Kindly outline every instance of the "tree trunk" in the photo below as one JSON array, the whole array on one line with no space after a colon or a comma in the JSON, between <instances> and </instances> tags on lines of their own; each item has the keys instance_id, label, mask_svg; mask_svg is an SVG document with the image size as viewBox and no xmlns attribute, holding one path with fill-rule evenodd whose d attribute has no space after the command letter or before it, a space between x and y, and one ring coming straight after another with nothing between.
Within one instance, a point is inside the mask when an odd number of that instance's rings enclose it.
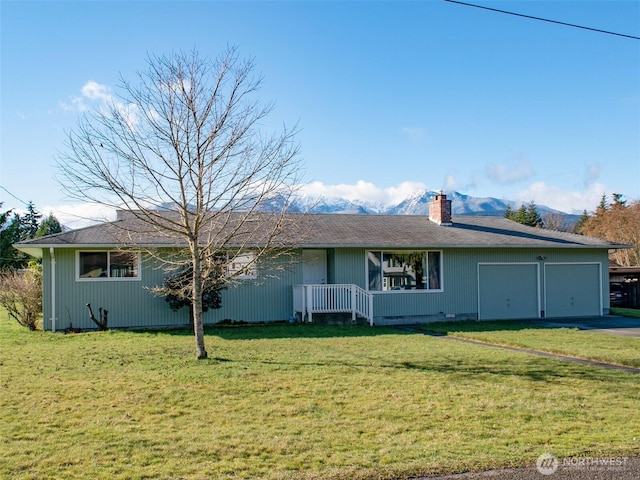
<instances>
[{"instance_id":1,"label":"tree trunk","mask_svg":"<svg viewBox=\"0 0 640 480\"><path fill-rule=\"evenodd\" d=\"M192 300L193 310L193 319L194 331L196 343L197 357L199 360L209 358L205 348L204 339L203 317L202 304L202 291L201 268L201 263L199 251L197 245L192 247L193 275L193 296Z\"/></svg>"}]
</instances>

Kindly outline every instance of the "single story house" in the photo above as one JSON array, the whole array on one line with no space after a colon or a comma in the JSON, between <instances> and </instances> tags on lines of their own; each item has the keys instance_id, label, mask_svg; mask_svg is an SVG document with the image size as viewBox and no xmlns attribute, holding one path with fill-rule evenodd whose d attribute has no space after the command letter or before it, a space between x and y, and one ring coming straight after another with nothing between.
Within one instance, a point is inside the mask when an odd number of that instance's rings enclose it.
<instances>
[{"instance_id":1,"label":"single story house","mask_svg":"<svg viewBox=\"0 0 640 480\"><path fill-rule=\"evenodd\" d=\"M205 312L206 325L225 320L255 322L293 319L312 321L317 313L346 312L373 325L425 322L448 319L516 319L607 315L609 310L609 250L627 246L569 233L528 227L500 217L472 216L451 217L451 201L442 193L431 202L429 215L288 214L282 233L292 242L295 261L275 275L267 275L268 266L259 263L242 277L239 286L223 291L222 308ZM87 313L86 303L109 310L110 328L153 328L185 325L190 320L187 310L172 311L165 300L151 293L148 289L162 284L166 274L152 262L145 261L145 254L121 249L122 244L134 242L160 251L181 246L168 236L137 231L132 241L135 218L130 212L120 212L116 221L18 243L15 248L43 259L44 329L56 331L72 326L85 329L96 328ZM229 268L243 268L241 255L237 265Z\"/></svg>"}]
</instances>

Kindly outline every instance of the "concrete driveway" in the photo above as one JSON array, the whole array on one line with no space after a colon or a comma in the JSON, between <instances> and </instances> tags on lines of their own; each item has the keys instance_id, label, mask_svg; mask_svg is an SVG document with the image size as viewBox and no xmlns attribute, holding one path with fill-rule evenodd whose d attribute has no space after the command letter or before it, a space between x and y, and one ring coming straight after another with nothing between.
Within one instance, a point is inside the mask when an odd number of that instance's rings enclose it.
<instances>
[{"instance_id":1,"label":"concrete driveway","mask_svg":"<svg viewBox=\"0 0 640 480\"><path fill-rule=\"evenodd\" d=\"M606 316L602 317L583 317L575 318L547 319L527 320L521 322L527 324L544 326L550 328L577 328L581 330L587 330L622 336L636 337L640 337L640 318L633 318L614 316Z\"/></svg>"}]
</instances>

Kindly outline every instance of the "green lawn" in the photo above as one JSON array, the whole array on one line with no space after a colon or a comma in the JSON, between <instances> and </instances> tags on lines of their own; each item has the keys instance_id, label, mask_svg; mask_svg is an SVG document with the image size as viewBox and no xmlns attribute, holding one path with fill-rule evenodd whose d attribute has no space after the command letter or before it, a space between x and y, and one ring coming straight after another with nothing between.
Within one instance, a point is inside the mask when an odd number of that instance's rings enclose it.
<instances>
[{"instance_id":1,"label":"green lawn","mask_svg":"<svg viewBox=\"0 0 640 480\"><path fill-rule=\"evenodd\" d=\"M206 340L211 359L197 362L190 332L108 332L68 335L23 331L0 315L0 477L15 479L63 478L68 479L379 479L533 464L538 456L549 451L559 458L573 456L634 455L640 453L639 377L628 373L574 364L519 353L378 328L292 325L208 329Z\"/></svg>"},{"instance_id":2,"label":"green lawn","mask_svg":"<svg viewBox=\"0 0 640 480\"><path fill-rule=\"evenodd\" d=\"M539 326L534 326L521 322L497 321L484 321L478 322L470 321L468 322L453 322L435 323L424 325L422 329L448 335L504 345L520 347L582 358L590 359L628 366L640 367L640 338L618 336L569 328L546 328Z\"/></svg>"},{"instance_id":3,"label":"green lawn","mask_svg":"<svg viewBox=\"0 0 640 480\"><path fill-rule=\"evenodd\" d=\"M618 315L628 317L636 318L640 318L640 309L625 308L617 307L611 307L609 312L613 315Z\"/></svg>"}]
</instances>

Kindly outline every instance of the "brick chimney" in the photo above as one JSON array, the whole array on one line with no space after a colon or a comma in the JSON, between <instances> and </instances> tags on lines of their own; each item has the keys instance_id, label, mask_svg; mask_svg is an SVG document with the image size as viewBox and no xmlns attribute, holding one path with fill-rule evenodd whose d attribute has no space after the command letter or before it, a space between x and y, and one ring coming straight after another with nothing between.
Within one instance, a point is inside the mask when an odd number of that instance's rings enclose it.
<instances>
[{"instance_id":1,"label":"brick chimney","mask_svg":"<svg viewBox=\"0 0 640 480\"><path fill-rule=\"evenodd\" d=\"M429 205L429 220L440 225L447 226L452 226L451 213L451 200L447 199L445 193L441 192L437 194Z\"/></svg>"}]
</instances>

